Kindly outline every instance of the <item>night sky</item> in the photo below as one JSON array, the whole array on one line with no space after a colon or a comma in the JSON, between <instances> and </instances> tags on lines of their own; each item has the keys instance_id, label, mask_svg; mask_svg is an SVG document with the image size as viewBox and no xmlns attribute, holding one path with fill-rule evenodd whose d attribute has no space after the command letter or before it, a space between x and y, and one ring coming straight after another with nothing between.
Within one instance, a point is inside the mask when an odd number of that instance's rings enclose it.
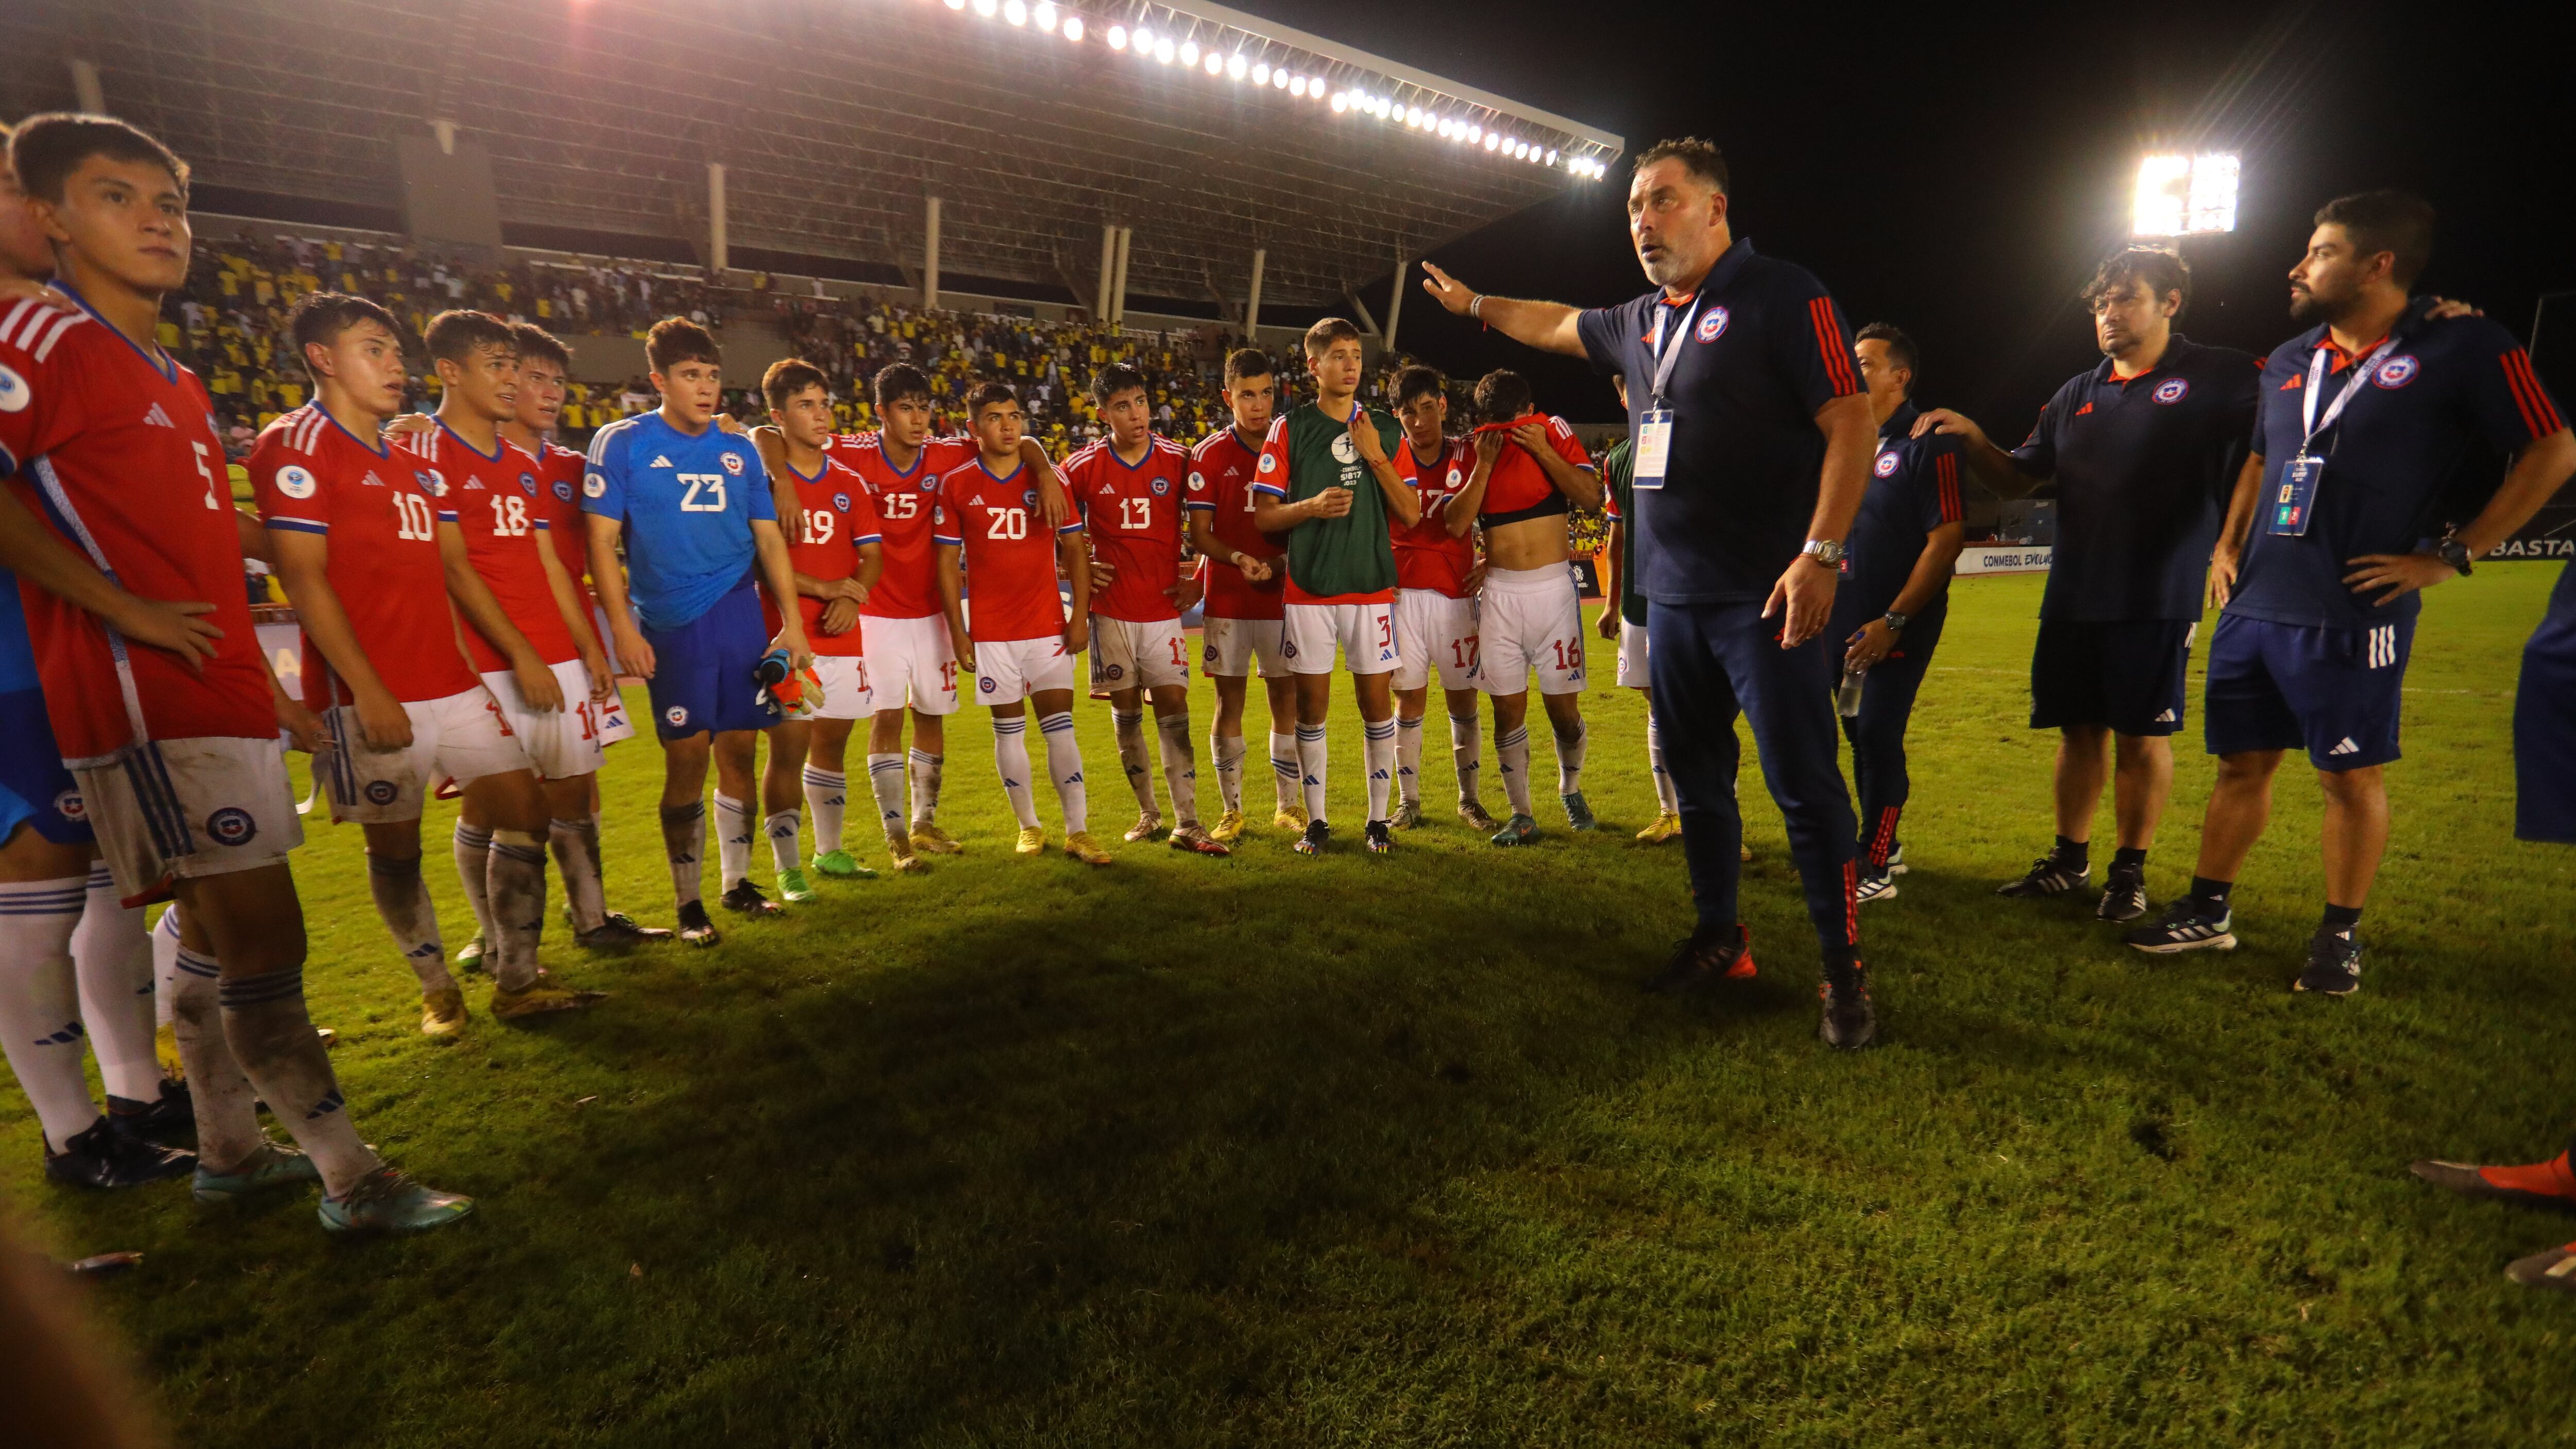
<instances>
[{"instance_id":1,"label":"night sky","mask_svg":"<svg viewBox=\"0 0 2576 1449\"><path fill-rule=\"evenodd\" d=\"M2284 274L2301 254L2314 208L2339 193L2392 184L2423 192L2442 214L2436 254L2418 288L2469 298L2526 338L2540 293L2576 287L2568 138L2576 110L2576 5L2504 7L2481 19L2469 7L2371 4L1976 6L1869 9L1844 5L1583 6L1383 0L1255 0L1278 19L1622 134L1632 153L1660 136L1696 133L1718 142L1731 162L1735 234L1817 273L1854 323L1889 320L1912 332L1926 355L1917 398L1964 409L2015 442L2057 383L2099 359L2076 294L2103 253L2125 242L2137 159L2145 150L2240 150L2245 169L2238 231L2186 244L2197 284L2184 331L2260 354L2292 334ZM1611 178L1478 232L1432 258L1482 291L1602 306L1646 290L1625 236L1623 160ZM1399 344L1458 375L1510 364L1536 377L1542 404L1579 420L1617 419L1613 394L1580 363L1545 358L1447 316L1417 291L1404 307ZM2537 357L2563 404L2576 400L2576 295L2551 303ZM1385 278L1363 293L1377 308Z\"/></svg>"}]
</instances>

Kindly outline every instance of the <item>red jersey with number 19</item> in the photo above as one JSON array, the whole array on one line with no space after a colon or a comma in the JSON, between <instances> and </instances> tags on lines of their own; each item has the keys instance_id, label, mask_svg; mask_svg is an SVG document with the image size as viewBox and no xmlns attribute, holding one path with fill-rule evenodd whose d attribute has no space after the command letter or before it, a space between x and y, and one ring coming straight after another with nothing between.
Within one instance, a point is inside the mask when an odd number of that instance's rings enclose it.
<instances>
[{"instance_id":1,"label":"red jersey with number 19","mask_svg":"<svg viewBox=\"0 0 2576 1449\"><path fill-rule=\"evenodd\" d=\"M240 539L209 399L195 375L156 351L148 354L89 312L66 313L27 299L0 305L0 473L72 549L141 598L211 601L215 611L202 617L222 630L200 672L160 649L128 645L85 611L25 582L20 583L31 643L57 745L70 765L100 763L141 740L273 737L277 728L269 676L248 610Z\"/></svg>"},{"instance_id":2,"label":"red jersey with number 19","mask_svg":"<svg viewBox=\"0 0 2576 1449\"><path fill-rule=\"evenodd\" d=\"M965 570L970 638L977 643L1056 638L1063 632L1065 615L1057 578L1057 536L1083 531L1078 520L1050 532L1043 515L1035 479L1024 464L1000 478L990 473L979 458L943 478L934 537L937 544L960 546Z\"/></svg>"},{"instance_id":3,"label":"red jersey with number 19","mask_svg":"<svg viewBox=\"0 0 2576 1449\"><path fill-rule=\"evenodd\" d=\"M413 457L360 440L314 404L277 418L259 437L247 462L258 507L269 530L323 535L329 544L324 574L347 616L358 646L387 688L404 703L441 699L476 688L479 682L459 648L435 526L435 506ZM301 676L305 704L316 711L354 699L308 637L304 642Z\"/></svg>"},{"instance_id":4,"label":"red jersey with number 19","mask_svg":"<svg viewBox=\"0 0 2576 1449\"><path fill-rule=\"evenodd\" d=\"M882 569L878 583L860 612L869 617L914 619L941 614L932 526L942 481L949 472L974 462L979 451L972 439L932 438L919 450L910 469L897 471L885 457L880 434L840 435L827 444L827 455L858 473L866 483L879 518Z\"/></svg>"},{"instance_id":5,"label":"red jersey with number 19","mask_svg":"<svg viewBox=\"0 0 2576 1449\"><path fill-rule=\"evenodd\" d=\"M1087 524L1094 552L1114 570L1109 584L1091 597L1092 612L1129 622L1156 622L1179 618L1180 611L1168 592L1177 582L1182 536L1182 509L1190 457L1178 444L1148 434L1146 454L1132 465L1120 458L1111 442L1097 442L1075 453L1062 468L1072 500Z\"/></svg>"},{"instance_id":6,"label":"red jersey with number 19","mask_svg":"<svg viewBox=\"0 0 2576 1449\"><path fill-rule=\"evenodd\" d=\"M550 523L539 502L535 459L505 440L496 439L497 453L483 456L441 422L436 428L397 440L429 477L441 521L457 523L467 543L469 560L510 621L549 666L579 657L572 636L544 571L541 550L549 547ZM510 669L510 660L468 621L463 632L475 669L482 674Z\"/></svg>"},{"instance_id":7,"label":"red jersey with number 19","mask_svg":"<svg viewBox=\"0 0 2576 1449\"><path fill-rule=\"evenodd\" d=\"M799 574L825 581L849 578L858 571L858 545L882 542L875 506L862 478L853 470L826 453L815 477L808 480L787 463L783 469L797 492L800 517L789 548L791 567ZM799 594L797 601L811 648L818 656L859 657L864 654L863 627L856 624L840 635L827 634L819 627L826 601ZM775 604L763 591L766 624L773 637L781 622Z\"/></svg>"}]
</instances>

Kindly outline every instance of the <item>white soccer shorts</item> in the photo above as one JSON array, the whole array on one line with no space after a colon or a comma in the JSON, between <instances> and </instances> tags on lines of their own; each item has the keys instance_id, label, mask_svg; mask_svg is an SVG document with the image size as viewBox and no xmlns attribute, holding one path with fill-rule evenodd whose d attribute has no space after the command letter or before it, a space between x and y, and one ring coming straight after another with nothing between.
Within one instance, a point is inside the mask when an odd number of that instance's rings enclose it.
<instances>
[{"instance_id":1,"label":"white soccer shorts","mask_svg":"<svg viewBox=\"0 0 2576 1449\"><path fill-rule=\"evenodd\" d=\"M935 614L913 618L865 617L862 622L873 706L879 710L896 710L909 705L917 714L937 716L952 714L959 706L957 675L945 615Z\"/></svg>"},{"instance_id":2,"label":"white soccer shorts","mask_svg":"<svg viewBox=\"0 0 2576 1449\"><path fill-rule=\"evenodd\" d=\"M492 693L480 686L436 700L405 703L414 735L408 748L378 751L365 742L354 705L334 706L321 714L333 747L315 766L331 802L333 820L345 823L395 823L420 819L429 787L441 777L451 778L461 787L485 776L534 767Z\"/></svg>"},{"instance_id":3,"label":"white soccer shorts","mask_svg":"<svg viewBox=\"0 0 2576 1449\"><path fill-rule=\"evenodd\" d=\"M1397 667L1397 646L1393 602L1328 604L1290 603L1285 605L1283 654L1292 673L1323 674L1334 672L1336 644L1342 650L1348 671L1354 675L1386 673Z\"/></svg>"},{"instance_id":4,"label":"white soccer shorts","mask_svg":"<svg viewBox=\"0 0 2576 1449\"><path fill-rule=\"evenodd\" d=\"M1074 688L1074 658L1060 636L1028 640L976 642L976 702L990 706L1016 703L1041 692Z\"/></svg>"},{"instance_id":5,"label":"white soccer shorts","mask_svg":"<svg viewBox=\"0 0 2576 1449\"><path fill-rule=\"evenodd\" d=\"M1252 673L1257 659L1260 676L1265 679L1282 677L1289 673L1284 648L1284 621L1276 619L1233 619L1209 617L1203 619L1202 673L1242 679Z\"/></svg>"},{"instance_id":6,"label":"white soccer shorts","mask_svg":"<svg viewBox=\"0 0 2576 1449\"><path fill-rule=\"evenodd\" d=\"M1435 666L1444 691L1471 688L1477 676L1479 651L1478 610L1474 598L1452 598L1433 590L1398 589L1395 605L1395 628L1398 656L1392 687L1402 692L1425 687Z\"/></svg>"},{"instance_id":7,"label":"white soccer shorts","mask_svg":"<svg viewBox=\"0 0 2576 1449\"><path fill-rule=\"evenodd\" d=\"M1477 685L1491 695L1525 694L1534 670L1543 695L1579 693L1585 685L1583 620L1573 574L1565 564L1527 570L1488 569L1483 587L1480 632L1482 651Z\"/></svg>"},{"instance_id":8,"label":"white soccer shorts","mask_svg":"<svg viewBox=\"0 0 2576 1449\"><path fill-rule=\"evenodd\" d=\"M1647 689L1652 685L1648 664L1648 635L1645 627L1622 619L1620 623L1615 681L1620 687Z\"/></svg>"},{"instance_id":9,"label":"white soccer shorts","mask_svg":"<svg viewBox=\"0 0 2576 1449\"><path fill-rule=\"evenodd\" d=\"M561 710L540 713L528 707L510 670L483 672L484 687L500 705L504 719L540 778L551 780L569 779L596 772L603 762L605 705L595 705L588 699L589 674L578 659L554 663L550 668L564 699Z\"/></svg>"},{"instance_id":10,"label":"white soccer shorts","mask_svg":"<svg viewBox=\"0 0 2576 1449\"><path fill-rule=\"evenodd\" d=\"M90 824L122 897L131 902L172 877L199 878L254 869L285 860L304 837L278 739L210 737L161 741L133 747L106 762L72 768Z\"/></svg>"},{"instance_id":11,"label":"white soccer shorts","mask_svg":"<svg viewBox=\"0 0 2576 1449\"><path fill-rule=\"evenodd\" d=\"M1145 622L1121 620L1096 613L1091 615L1091 685L1094 691L1105 692L1137 687L1186 686L1189 681L1185 634L1180 619Z\"/></svg>"},{"instance_id":12,"label":"white soccer shorts","mask_svg":"<svg viewBox=\"0 0 2576 1449\"><path fill-rule=\"evenodd\" d=\"M822 687L822 700L813 717L840 720L856 720L871 717L875 707L867 660L859 656L817 654L814 661L815 673Z\"/></svg>"}]
</instances>

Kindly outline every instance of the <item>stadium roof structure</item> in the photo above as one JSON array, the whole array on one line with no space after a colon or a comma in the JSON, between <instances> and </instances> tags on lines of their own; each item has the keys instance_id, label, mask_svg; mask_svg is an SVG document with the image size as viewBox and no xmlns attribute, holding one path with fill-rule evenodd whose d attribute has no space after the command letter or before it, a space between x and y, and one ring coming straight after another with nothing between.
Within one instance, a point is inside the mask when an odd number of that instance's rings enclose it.
<instances>
[{"instance_id":1,"label":"stadium roof structure","mask_svg":"<svg viewBox=\"0 0 2576 1449\"><path fill-rule=\"evenodd\" d=\"M921 259L926 197L939 197L942 270L1091 294L1105 224L1130 227L1129 292L1181 299L1240 296L1257 246L1266 251L1262 296L1291 306L1330 304L1397 263L1599 176L1624 145L1617 135L1220 5L1078 0L15 0L0 9L0 84L20 112L73 104L72 60L93 64L108 108L169 139L209 187L392 209L398 201L396 140L447 122L488 149L503 226L702 239L709 163L721 163L731 246L898 267Z\"/></svg>"}]
</instances>

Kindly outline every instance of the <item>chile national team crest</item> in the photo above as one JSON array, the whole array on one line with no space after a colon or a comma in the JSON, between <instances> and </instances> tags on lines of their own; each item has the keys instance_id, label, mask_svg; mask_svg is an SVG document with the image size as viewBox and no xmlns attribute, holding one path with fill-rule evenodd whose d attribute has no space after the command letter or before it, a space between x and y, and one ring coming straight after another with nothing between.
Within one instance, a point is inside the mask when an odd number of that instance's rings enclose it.
<instances>
[{"instance_id":1,"label":"chile national team crest","mask_svg":"<svg viewBox=\"0 0 2576 1449\"><path fill-rule=\"evenodd\" d=\"M534 497L538 491L533 473L523 472L518 480L524 494L530 497Z\"/></svg>"},{"instance_id":2,"label":"chile national team crest","mask_svg":"<svg viewBox=\"0 0 2576 1449\"><path fill-rule=\"evenodd\" d=\"M1024 491L1023 500L1026 507L1034 509L1038 506L1039 496L1034 489Z\"/></svg>"},{"instance_id":3,"label":"chile national team crest","mask_svg":"<svg viewBox=\"0 0 2576 1449\"><path fill-rule=\"evenodd\" d=\"M20 374L5 365L0 365L0 412L11 413L22 411L28 406L31 396L30 388Z\"/></svg>"},{"instance_id":4,"label":"chile national team crest","mask_svg":"<svg viewBox=\"0 0 2576 1449\"><path fill-rule=\"evenodd\" d=\"M838 492L833 495L832 503L835 510L842 513L847 513L851 506L850 496L845 492Z\"/></svg>"},{"instance_id":5,"label":"chile national team crest","mask_svg":"<svg viewBox=\"0 0 2576 1449\"><path fill-rule=\"evenodd\" d=\"M443 497L446 491L446 484L442 474L435 470L421 470L416 472L416 479L423 491L433 498Z\"/></svg>"},{"instance_id":6,"label":"chile national team crest","mask_svg":"<svg viewBox=\"0 0 2576 1449\"><path fill-rule=\"evenodd\" d=\"M567 480L558 479L553 486L553 491L559 501L570 502L574 496L574 490L572 484Z\"/></svg>"},{"instance_id":7,"label":"chile national team crest","mask_svg":"<svg viewBox=\"0 0 2576 1449\"><path fill-rule=\"evenodd\" d=\"M1900 456L1892 451L1879 453L1873 467L1873 474L1880 478L1890 478L1897 472L1900 465Z\"/></svg>"},{"instance_id":8,"label":"chile national team crest","mask_svg":"<svg viewBox=\"0 0 2576 1449\"><path fill-rule=\"evenodd\" d=\"M239 807L224 807L215 811L207 818L205 826L208 833L220 846L235 847L245 844L255 837L257 830L256 822L249 812Z\"/></svg>"},{"instance_id":9,"label":"chile national team crest","mask_svg":"<svg viewBox=\"0 0 2576 1449\"><path fill-rule=\"evenodd\" d=\"M2416 378L2420 371L2420 360L2413 355L2401 354L2386 358L2380 365L2373 379L2376 385L2384 389L2394 389L2406 386Z\"/></svg>"},{"instance_id":10,"label":"chile national team crest","mask_svg":"<svg viewBox=\"0 0 2576 1449\"><path fill-rule=\"evenodd\" d=\"M726 451L721 456L722 466L728 474L738 476L743 472L744 464L739 454L731 451Z\"/></svg>"},{"instance_id":11,"label":"chile national team crest","mask_svg":"<svg viewBox=\"0 0 2576 1449\"><path fill-rule=\"evenodd\" d=\"M1697 321L1694 330L1697 341L1703 344L1714 342L1725 332L1731 319L1728 309L1722 306L1712 306Z\"/></svg>"},{"instance_id":12,"label":"chile national team crest","mask_svg":"<svg viewBox=\"0 0 2576 1449\"><path fill-rule=\"evenodd\" d=\"M58 794L53 803L56 812L67 821L78 823L86 820L85 799L77 789L66 789Z\"/></svg>"},{"instance_id":13,"label":"chile national team crest","mask_svg":"<svg viewBox=\"0 0 2576 1449\"><path fill-rule=\"evenodd\" d=\"M1170 487L1170 479L1162 477L1155 477L1150 482L1151 491L1158 497L1167 495Z\"/></svg>"},{"instance_id":14,"label":"chile national team crest","mask_svg":"<svg viewBox=\"0 0 2576 1449\"><path fill-rule=\"evenodd\" d=\"M2173 377L2160 382L2151 394L2153 401L2161 405L2171 405L2183 400L2191 390L2187 378Z\"/></svg>"}]
</instances>

